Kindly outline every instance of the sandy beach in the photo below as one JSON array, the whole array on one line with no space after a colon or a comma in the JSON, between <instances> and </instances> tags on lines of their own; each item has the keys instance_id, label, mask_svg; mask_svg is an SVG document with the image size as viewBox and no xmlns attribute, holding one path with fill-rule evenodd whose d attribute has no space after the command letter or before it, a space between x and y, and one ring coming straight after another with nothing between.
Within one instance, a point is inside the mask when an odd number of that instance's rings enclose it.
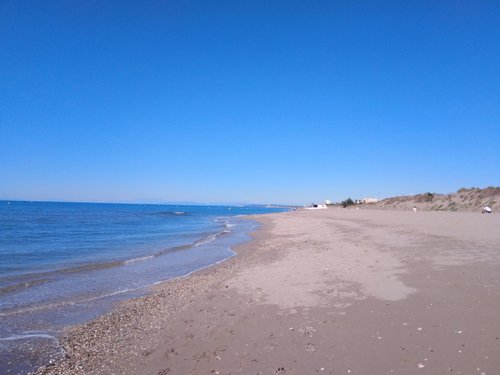
<instances>
[{"instance_id":1,"label":"sandy beach","mask_svg":"<svg viewBox=\"0 0 500 375\"><path fill-rule=\"evenodd\" d=\"M255 217L264 225L254 236L254 240L236 249L238 255L225 262L187 277L160 284L147 296L123 303L113 311L85 325L69 329L62 341L66 359L40 369L39 374L371 374L500 374L500 215L463 212L427 212L335 209L300 211Z\"/></svg>"}]
</instances>

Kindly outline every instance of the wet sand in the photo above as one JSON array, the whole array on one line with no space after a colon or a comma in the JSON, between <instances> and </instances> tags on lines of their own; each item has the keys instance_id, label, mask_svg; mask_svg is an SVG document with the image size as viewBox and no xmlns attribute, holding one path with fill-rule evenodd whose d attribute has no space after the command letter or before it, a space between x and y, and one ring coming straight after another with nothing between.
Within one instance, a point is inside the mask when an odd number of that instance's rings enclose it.
<instances>
[{"instance_id":1,"label":"wet sand","mask_svg":"<svg viewBox=\"0 0 500 375\"><path fill-rule=\"evenodd\" d=\"M254 236L254 241L235 249L239 255L223 263L185 278L164 283L156 287L150 295L123 303L115 310L86 325L70 329L62 342L66 355L65 360L40 370L42 374L380 374L500 374L500 215L451 212L428 212L327 209L268 215L257 217L264 225Z\"/></svg>"}]
</instances>

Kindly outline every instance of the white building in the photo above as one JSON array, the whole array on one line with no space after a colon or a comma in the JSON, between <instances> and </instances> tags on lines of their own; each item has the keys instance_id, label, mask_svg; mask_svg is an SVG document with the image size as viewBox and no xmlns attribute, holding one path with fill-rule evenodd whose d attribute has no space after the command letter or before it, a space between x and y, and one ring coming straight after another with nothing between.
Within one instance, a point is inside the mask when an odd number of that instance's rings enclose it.
<instances>
[{"instance_id":1,"label":"white building","mask_svg":"<svg viewBox=\"0 0 500 375\"><path fill-rule=\"evenodd\" d=\"M378 199L376 198L371 198L367 197L362 199L362 202L366 204L367 203L377 203L378 201Z\"/></svg>"}]
</instances>

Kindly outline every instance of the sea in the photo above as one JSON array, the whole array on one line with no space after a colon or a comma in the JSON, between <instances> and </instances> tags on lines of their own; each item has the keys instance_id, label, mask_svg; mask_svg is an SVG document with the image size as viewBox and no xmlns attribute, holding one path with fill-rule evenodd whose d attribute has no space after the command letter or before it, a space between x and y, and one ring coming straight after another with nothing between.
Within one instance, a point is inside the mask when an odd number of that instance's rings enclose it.
<instances>
[{"instance_id":1,"label":"sea","mask_svg":"<svg viewBox=\"0 0 500 375\"><path fill-rule=\"evenodd\" d=\"M0 374L26 374L64 355L59 343L59 336L65 327L86 322L110 310L119 301L144 295L151 286L170 279L181 277L223 261L235 255L230 248L249 240L249 233L259 226L249 215L282 212L288 208L257 206L221 206L133 204L69 203L10 201L0 201Z\"/></svg>"}]
</instances>

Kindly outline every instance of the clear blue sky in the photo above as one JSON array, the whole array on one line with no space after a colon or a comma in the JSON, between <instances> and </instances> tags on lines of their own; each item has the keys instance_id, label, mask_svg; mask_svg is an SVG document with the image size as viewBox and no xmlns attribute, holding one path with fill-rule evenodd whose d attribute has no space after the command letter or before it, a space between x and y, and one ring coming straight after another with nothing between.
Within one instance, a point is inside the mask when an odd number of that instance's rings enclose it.
<instances>
[{"instance_id":1,"label":"clear blue sky","mask_svg":"<svg viewBox=\"0 0 500 375\"><path fill-rule=\"evenodd\" d=\"M348 197L383 196L431 191L447 193L464 186L500 185L500 1L144 1L0 1L0 199L100 201L155 201L308 203L325 199L338 200Z\"/></svg>"}]
</instances>

